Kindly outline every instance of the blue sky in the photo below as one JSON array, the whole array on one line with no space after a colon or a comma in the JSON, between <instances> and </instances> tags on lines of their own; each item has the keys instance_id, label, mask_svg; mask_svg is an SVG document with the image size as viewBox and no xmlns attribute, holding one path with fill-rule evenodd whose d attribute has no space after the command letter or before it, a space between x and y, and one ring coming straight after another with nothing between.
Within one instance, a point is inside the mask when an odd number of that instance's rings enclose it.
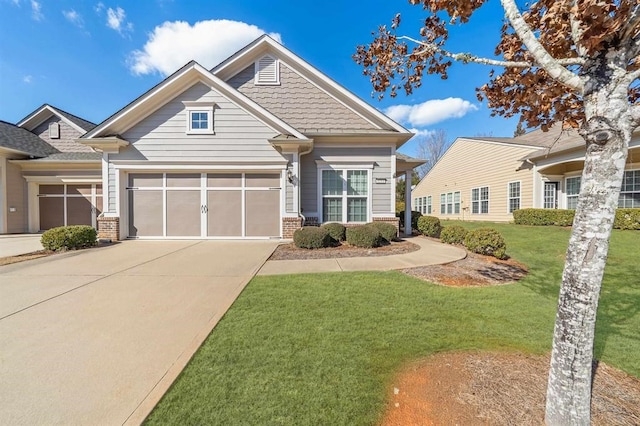
<instances>
[{"instance_id":1,"label":"blue sky","mask_svg":"<svg viewBox=\"0 0 640 426\"><path fill-rule=\"evenodd\" d=\"M371 33L381 24L388 24L396 13L401 12L404 19L399 33L415 35L425 15L419 6L410 6L406 0L369 0L365 2L288 0L255 1L239 0L182 1L178 0L148 0L130 1L0 0L0 120L16 122L45 102L89 120L98 123L127 104L192 58L209 68L264 32L271 34L287 47L332 78L377 108L389 113L406 127L422 132L444 129L451 141L460 136L490 135L495 136L512 136L518 120L492 117L486 105L477 101L475 89L487 81L489 68L477 65L458 65L451 68L449 80L442 80L436 76L428 76L421 87L410 96L400 93L395 99L371 97L371 86L361 69L351 58L358 44L364 44L372 39ZM481 8L470 24L456 29L450 40L449 50L491 55L498 39L502 13L498 0L493 0ZM416 141L411 141L401 150L409 155L415 154Z\"/></svg>"}]
</instances>

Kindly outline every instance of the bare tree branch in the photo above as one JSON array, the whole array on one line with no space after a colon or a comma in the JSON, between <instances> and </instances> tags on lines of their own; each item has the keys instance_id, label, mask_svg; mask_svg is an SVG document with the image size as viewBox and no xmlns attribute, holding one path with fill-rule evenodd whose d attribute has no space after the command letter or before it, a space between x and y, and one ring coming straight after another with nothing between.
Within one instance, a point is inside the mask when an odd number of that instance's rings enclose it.
<instances>
[{"instance_id":1,"label":"bare tree branch","mask_svg":"<svg viewBox=\"0 0 640 426\"><path fill-rule=\"evenodd\" d=\"M640 105L635 105L630 108L630 114L634 121L635 127L639 127L640 125Z\"/></svg>"},{"instance_id":2,"label":"bare tree branch","mask_svg":"<svg viewBox=\"0 0 640 426\"><path fill-rule=\"evenodd\" d=\"M567 69L544 48L536 38L533 32L520 13L514 0L500 0L505 11L505 15L514 29L516 33L535 60L537 64L541 67L553 78L565 86L582 94L584 87L584 80L580 77Z\"/></svg>"},{"instance_id":3,"label":"bare tree branch","mask_svg":"<svg viewBox=\"0 0 640 426\"><path fill-rule=\"evenodd\" d=\"M583 31L580 27L580 21L576 19L576 18L572 12L569 16L571 31L571 36L575 47L579 57L583 57L585 53L585 50L581 43ZM572 8L575 4L575 0L571 0L569 3Z\"/></svg>"},{"instance_id":4,"label":"bare tree branch","mask_svg":"<svg viewBox=\"0 0 640 426\"><path fill-rule=\"evenodd\" d=\"M476 63L485 65L496 66L511 68L530 68L535 66L535 63L524 61L504 61L481 57L468 53L453 53L439 47L434 44L418 40L408 36L397 36L397 40L407 40L424 47L423 49L407 55L421 55L425 53L431 53L436 52L462 63ZM584 59L575 57L577 58L569 58L557 59L556 61L562 65L580 65L584 64Z\"/></svg>"}]
</instances>

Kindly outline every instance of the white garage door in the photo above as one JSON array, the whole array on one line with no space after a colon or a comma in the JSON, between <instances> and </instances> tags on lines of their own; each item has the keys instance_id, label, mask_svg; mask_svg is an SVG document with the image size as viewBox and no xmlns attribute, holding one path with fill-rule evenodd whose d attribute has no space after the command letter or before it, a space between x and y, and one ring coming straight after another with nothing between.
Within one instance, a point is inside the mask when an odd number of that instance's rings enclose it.
<instances>
[{"instance_id":1,"label":"white garage door","mask_svg":"<svg viewBox=\"0 0 640 426\"><path fill-rule=\"evenodd\" d=\"M130 173L128 179L129 215L129 237L198 238L237 238L280 237L280 174L274 173Z\"/></svg>"}]
</instances>

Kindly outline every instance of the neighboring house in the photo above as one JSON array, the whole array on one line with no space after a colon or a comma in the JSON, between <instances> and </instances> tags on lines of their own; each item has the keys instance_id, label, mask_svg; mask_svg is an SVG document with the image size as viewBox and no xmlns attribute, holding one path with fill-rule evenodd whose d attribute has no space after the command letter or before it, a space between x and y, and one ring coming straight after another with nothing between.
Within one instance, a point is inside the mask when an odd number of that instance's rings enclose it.
<instances>
[{"instance_id":1,"label":"neighboring house","mask_svg":"<svg viewBox=\"0 0 640 426\"><path fill-rule=\"evenodd\" d=\"M96 206L100 207L101 155L74 141L96 125L55 107L45 104L15 125L0 121L0 233L35 232L57 226L79 224L97 225L97 215Z\"/></svg>"},{"instance_id":2,"label":"neighboring house","mask_svg":"<svg viewBox=\"0 0 640 426\"><path fill-rule=\"evenodd\" d=\"M580 186L580 178L584 164L585 143L575 130L562 130L561 126L554 126L547 132L536 130L516 138L458 138L413 191L413 210L444 219L487 221L513 221L512 211L523 208L575 209ZM640 208L640 133L636 133L631 141L619 204L620 207Z\"/></svg>"},{"instance_id":3,"label":"neighboring house","mask_svg":"<svg viewBox=\"0 0 640 426\"><path fill-rule=\"evenodd\" d=\"M303 225L328 222L357 223L388 221L397 225L395 214L395 176L420 165L421 161L396 154L396 149L414 135L333 81L268 36L262 36L213 69L207 70L194 61L189 63L101 123L76 135L70 146L48 140L59 152L40 159L8 161L21 167L27 181L34 184L27 198L40 194L40 203L53 195L36 190L46 182L33 180L33 172L61 156L68 164L56 166L59 174L74 178L81 185L91 184L90 196L99 216L96 221L102 238L291 238L293 231ZM36 112L18 124L46 139L51 133L43 132L53 121ZM36 222L37 207L32 202L28 207L29 231L44 229L41 218ZM81 155L91 156L91 168L86 157L82 168L69 169L70 151L79 162ZM75 199L65 199L65 214L73 213ZM66 180L65 192L79 191ZM85 152L75 150L78 143Z\"/></svg>"}]
</instances>

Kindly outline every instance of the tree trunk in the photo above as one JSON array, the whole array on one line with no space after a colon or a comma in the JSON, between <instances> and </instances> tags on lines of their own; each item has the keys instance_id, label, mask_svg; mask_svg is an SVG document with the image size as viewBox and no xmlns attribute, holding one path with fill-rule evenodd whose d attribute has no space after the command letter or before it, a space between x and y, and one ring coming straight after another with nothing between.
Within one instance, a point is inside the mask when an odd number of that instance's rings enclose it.
<instances>
[{"instance_id":1,"label":"tree trunk","mask_svg":"<svg viewBox=\"0 0 640 426\"><path fill-rule=\"evenodd\" d=\"M620 120L620 111L616 111L610 119L600 116L591 117L583 126L580 132L586 141L586 153L579 198L566 256L555 326L546 404L546 425L590 425L590 410L593 354L596 314L611 232L613 226L632 129L622 129L624 120Z\"/></svg>"}]
</instances>

